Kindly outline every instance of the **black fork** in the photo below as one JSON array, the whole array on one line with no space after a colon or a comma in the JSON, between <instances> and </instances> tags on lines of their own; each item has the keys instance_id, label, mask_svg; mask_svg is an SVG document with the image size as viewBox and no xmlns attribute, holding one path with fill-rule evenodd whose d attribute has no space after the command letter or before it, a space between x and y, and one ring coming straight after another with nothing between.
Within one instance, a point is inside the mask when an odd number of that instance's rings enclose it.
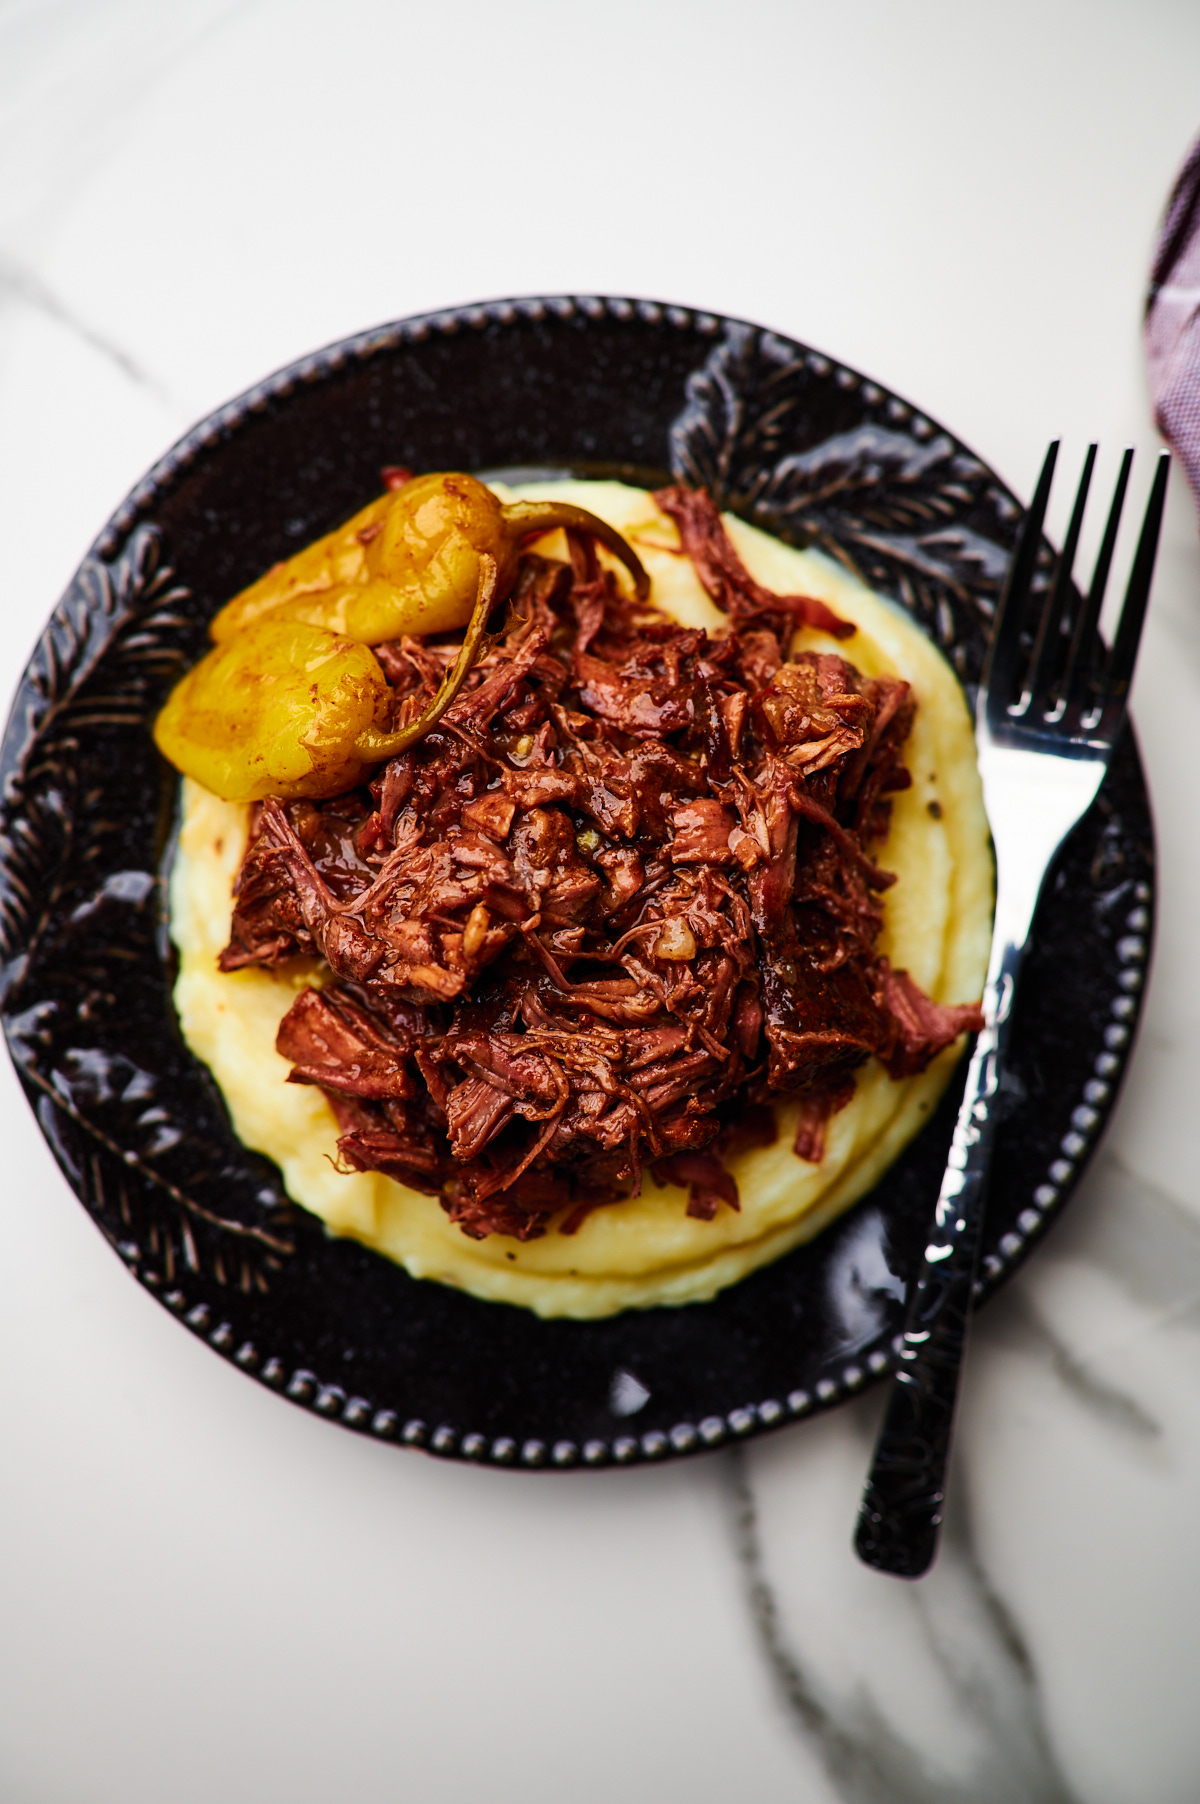
<instances>
[{"instance_id":1,"label":"black fork","mask_svg":"<svg viewBox=\"0 0 1200 1804\"><path fill-rule=\"evenodd\" d=\"M1091 586L1077 611L1072 573L1097 447L1089 447L1056 575L1044 591L1035 582L1038 552L1058 447L1051 443L1001 594L976 710L976 744L998 871L995 925L983 1006L984 1023L972 1053L963 1099L922 1265L909 1290L905 1330L858 1522L854 1546L865 1563L898 1576L919 1578L933 1562L941 1526L956 1400L973 1299L1001 1070L1006 1056L1013 998L1040 889L1056 851L1096 797L1123 722L1153 575L1170 458L1160 455L1111 653L1097 631L1133 455L1124 454Z\"/></svg>"}]
</instances>

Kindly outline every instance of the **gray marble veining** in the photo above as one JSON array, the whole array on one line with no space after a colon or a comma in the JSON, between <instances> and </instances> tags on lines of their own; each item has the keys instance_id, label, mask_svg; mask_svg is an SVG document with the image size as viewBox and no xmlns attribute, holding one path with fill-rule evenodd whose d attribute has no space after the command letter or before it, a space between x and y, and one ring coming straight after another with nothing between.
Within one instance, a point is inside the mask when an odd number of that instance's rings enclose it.
<instances>
[{"instance_id":1,"label":"gray marble veining","mask_svg":"<svg viewBox=\"0 0 1200 1804\"><path fill-rule=\"evenodd\" d=\"M835 1543L838 1527L847 1542L880 1403L869 1395L824 1423L743 1452L731 1507L763 1651L805 1735L817 1737L847 1800L1069 1799L1098 1804L1192 1797L1200 1740L1184 1698L1200 1657L1200 1630L1191 1601L1196 1554L1190 1527L1200 1506L1200 1226L1174 1199L1132 1177L1114 1153L1102 1152L1076 1203L1037 1257L979 1319L971 1355L944 1548L931 1577L913 1586L857 1570ZM821 1558L813 1556L813 1517L823 1529Z\"/></svg>"},{"instance_id":2,"label":"gray marble veining","mask_svg":"<svg viewBox=\"0 0 1200 1804\"><path fill-rule=\"evenodd\" d=\"M0 261L0 308L6 305L21 305L31 308L65 328L85 345L99 353L121 374L140 387L144 387L162 399L166 399L165 391L126 349L73 313L71 308L39 279L34 272L9 259Z\"/></svg>"},{"instance_id":3,"label":"gray marble veining","mask_svg":"<svg viewBox=\"0 0 1200 1804\"><path fill-rule=\"evenodd\" d=\"M1009 1610L990 1587L975 1555L961 1499L947 1519L936 1586L905 1587L884 1603L909 1644L907 1664L919 1666L918 1695L897 1696L861 1678L846 1691L825 1671L818 1623L793 1620L792 1604L772 1574L746 1459L740 1450L730 1455L731 1516L749 1604L769 1667L801 1734L816 1745L840 1797L848 1804L1078 1804L1049 1746L1034 1663ZM849 1442L869 1455L871 1435L855 1432ZM857 1403L851 1410L873 1420ZM782 1556L790 1572L794 1557Z\"/></svg>"}]
</instances>

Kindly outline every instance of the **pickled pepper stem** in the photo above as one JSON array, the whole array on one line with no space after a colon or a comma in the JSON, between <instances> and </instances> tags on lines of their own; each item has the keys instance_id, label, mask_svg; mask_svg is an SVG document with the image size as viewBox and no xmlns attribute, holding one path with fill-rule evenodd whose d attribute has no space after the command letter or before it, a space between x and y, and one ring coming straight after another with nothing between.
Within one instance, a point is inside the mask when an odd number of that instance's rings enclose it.
<instances>
[{"instance_id":1,"label":"pickled pepper stem","mask_svg":"<svg viewBox=\"0 0 1200 1804\"><path fill-rule=\"evenodd\" d=\"M598 540L622 562L633 578L638 599L647 600L650 590L650 579L637 556L619 532L588 510L563 502L519 501L502 507L503 518L515 538L523 538L561 528L582 532Z\"/></svg>"},{"instance_id":2,"label":"pickled pepper stem","mask_svg":"<svg viewBox=\"0 0 1200 1804\"><path fill-rule=\"evenodd\" d=\"M444 715L461 690L468 674L480 655L487 619L496 599L499 571L495 558L481 552L479 581L476 599L460 650L453 664L444 675L434 698L427 709L406 727L391 733L384 733L373 727L366 729L354 742L354 752L368 760L383 760L398 755L422 739Z\"/></svg>"}]
</instances>

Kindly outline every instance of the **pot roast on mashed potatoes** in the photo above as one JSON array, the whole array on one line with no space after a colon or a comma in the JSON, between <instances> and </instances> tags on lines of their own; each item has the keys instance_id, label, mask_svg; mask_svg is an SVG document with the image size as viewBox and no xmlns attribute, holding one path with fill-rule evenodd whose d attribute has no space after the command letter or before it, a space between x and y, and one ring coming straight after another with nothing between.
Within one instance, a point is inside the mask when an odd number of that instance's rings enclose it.
<instances>
[{"instance_id":1,"label":"pot roast on mashed potatoes","mask_svg":"<svg viewBox=\"0 0 1200 1804\"><path fill-rule=\"evenodd\" d=\"M438 724L356 786L334 797L230 803L185 780L184 823L172 887L172 931L181 955L176 1001L188 1043L215 1073L241 1140L277 1161L293 1199L421 1275L552 1315L599 1316L627 1307L702 1299L809 1236L868 1188L926 1118L977 1015L990 933L991 866L969 717L955 676L917 626L834 565L719 515L704 493L563 482L510 492L586 505L629 539L652 578L648 602L628 596L611 560L580 534L554 534L521 555L505 626ZM444 636L375 645L399 719L427 706L458 647Z\"/></svg>"}]
</instances>

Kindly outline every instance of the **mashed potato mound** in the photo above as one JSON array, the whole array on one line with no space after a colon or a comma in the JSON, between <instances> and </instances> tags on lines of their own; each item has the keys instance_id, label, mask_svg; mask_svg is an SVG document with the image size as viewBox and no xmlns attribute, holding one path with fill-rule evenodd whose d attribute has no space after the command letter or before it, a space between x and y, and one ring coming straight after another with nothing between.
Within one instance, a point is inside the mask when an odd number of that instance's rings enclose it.
<instances>
[{"instance_id":1,"label":"mashed potato mound","mask_svg":"<svg viewBox=\"0 0 1200 1804\"><path fill-rule=\"evenodd\" d=\"M249 812L184 781L182 831L171 883L171 931L181 958L174 998L186 1041L217 1078L240 1141L279 1165L288 1196L323 1220L331 1232L360 1239L421 1277L454 1286L481 1298L526 1306L542 1316L602 1317L628 1308L701 1301L811 1237L871 1187L932 1112L962 1049L953 1046L918 1077L894 1082L873 1059L859 1071L855 1098L829 1122L825 1155L815 1166L793 1154L795 1108L780 1105L778 1142L729 1157L742 1205L705 1222L686 1215L687 1190L645 1180L642 1195L594 1210L576 1233L521 1243L500 1235L472 1241L450 1222L438 1201L374 1172L342 1174L334 1167L338 1127L319 1089L286 1082L291 1065L274 1050L277 1028L299 988L322 979L319 964L301 959L276 972L251 967L223 975L215 962L228 937L232 884L246 845ZM938 651L910 619L820 554L795 550L727 515L725 526L752 576L775 591L817 596L859 629L844 645L805 628L795 648L839 652L867 676L896 673L911 683L919 706L905 754L913 786L894 798L891 830L877 856L899 879L886 893L880 949L936 1002L974 1002L982 992L991 932L992 866L971 723L959 681ZM589 508L627 535L652 577L654 602L679 622L720 631L726 623L679 552L677 532L646 492L615 483L563 482L500 490L503 499L561 498ZM562 535L547 535L537 549L563 555Z\"/></svg>"}]
</instances>

